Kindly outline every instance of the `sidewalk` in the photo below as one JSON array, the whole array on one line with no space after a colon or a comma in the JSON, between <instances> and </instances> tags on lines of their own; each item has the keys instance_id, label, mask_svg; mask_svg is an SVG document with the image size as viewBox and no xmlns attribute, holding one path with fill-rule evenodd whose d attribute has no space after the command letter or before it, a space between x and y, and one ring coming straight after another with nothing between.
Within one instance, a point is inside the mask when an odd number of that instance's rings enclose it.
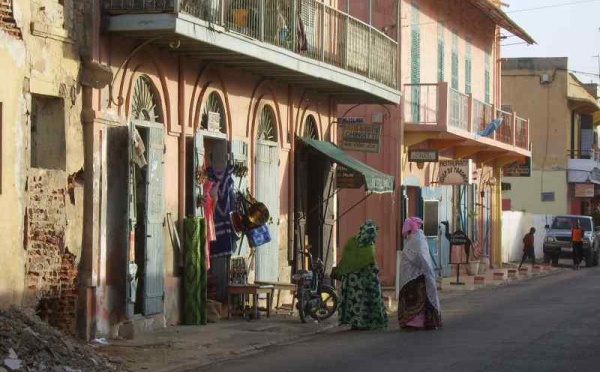
<instances>
[{"instance_id":1,"label":"sidewalk","mask_svg":"<svg viewBox=\"0 0 600 372\"><path fill-rule=\"evenodd\" d=\"M133 340L109 340L109 346L99 347L99 351L109 356L123 359L132 371L174 372L183 369L197 368L216 362L234 358L260 350L270 346L294 342L319 333L340 331L346 328L337 327L337 320L335 316L323 323L301 323L297 315L273 315L269 318L263 317L258 321L234 320L226 320L204 326L181 326L165 328L145 335ZM464 292L493 286L504 285L534 277L544 276L563 271L568 269L543 266L534 274L529 264L523 267L529 270L517 274L515 278L509 278L509 270L515 270L519 264L507 264L504 268L489 270L477 280L483 280L483 284L476 283L474 276L461 275L460 280L465 285L452 285L457 276L444 278L439 294L442 302ZM391 300L390 312L395 312L397 308L396 300ZM503 274L503 279L499 280L499 273ZM390 316L393 322L394 317Z\"/></svg>"}]
</instances>

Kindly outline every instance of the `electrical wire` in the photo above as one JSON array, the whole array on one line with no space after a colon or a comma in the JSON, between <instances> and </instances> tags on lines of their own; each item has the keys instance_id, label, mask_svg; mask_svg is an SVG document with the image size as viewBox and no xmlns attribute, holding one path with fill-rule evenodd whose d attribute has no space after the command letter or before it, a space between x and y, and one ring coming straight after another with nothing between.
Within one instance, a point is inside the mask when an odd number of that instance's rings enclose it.
<instances>
[{"instance_id":1,"label":"electrical wire","mask_svg":"<svg viewBox=\"0 0 600 372\"><path fill-rule=\"evenodd\" d=\"M600 0L581 0L583 1L578 1L569 3L565 3L552 5L549 5L537 7L524 9L520 9L511 11L506 11L506 13L516 13L532 11L536 10L549 9L567 6L596 2L600 2Z\"/></svg>"}]
</instances>

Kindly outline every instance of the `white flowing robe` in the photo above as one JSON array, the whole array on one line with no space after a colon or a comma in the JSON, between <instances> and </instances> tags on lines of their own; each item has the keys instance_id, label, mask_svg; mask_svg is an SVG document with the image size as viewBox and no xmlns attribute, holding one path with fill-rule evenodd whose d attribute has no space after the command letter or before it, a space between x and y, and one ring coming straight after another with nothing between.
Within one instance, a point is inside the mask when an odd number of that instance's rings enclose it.
<instances>
[{"instance_id":1,"label":"white flowing robe","mask_svg":"<svg viewBox=\"0 0 600 372\"><path fill-rule=\"evenodd\" d=\"M422 230L419 231L409 236L407 244L401 254L400 267L399 277L400 275L399 286L400 290L408 283L424 274L425 279L427 296L431 304L441 313L439 300L437 292L436 281L436 277L434 267L429 250L426 238Z\"/></svg>"}]
</instances>

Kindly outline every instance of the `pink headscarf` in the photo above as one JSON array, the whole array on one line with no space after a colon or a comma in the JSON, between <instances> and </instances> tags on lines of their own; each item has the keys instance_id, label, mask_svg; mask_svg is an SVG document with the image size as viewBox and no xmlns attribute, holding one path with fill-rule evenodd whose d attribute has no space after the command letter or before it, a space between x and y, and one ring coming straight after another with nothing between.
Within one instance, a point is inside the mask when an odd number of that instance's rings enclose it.
<instances>
[{"instance_id":1,"label":"pink headscarf","mask_svg":"<svg viewBox=\"0 0 600 372\"><path fill-rule=\"evenodd\" d=\"M421 225L423 225L423 221L420 218L416 217L408 217L404 222L402 232L403 236L407 236L409 232L410 233L414 233L418 231Z\"/></svg>"}]
</instances>

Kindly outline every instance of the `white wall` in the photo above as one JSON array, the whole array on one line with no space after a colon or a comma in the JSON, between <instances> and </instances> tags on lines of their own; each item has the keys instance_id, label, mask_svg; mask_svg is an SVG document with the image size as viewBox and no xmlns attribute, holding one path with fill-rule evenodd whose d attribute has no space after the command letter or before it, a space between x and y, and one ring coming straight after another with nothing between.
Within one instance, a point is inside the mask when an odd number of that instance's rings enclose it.
<instances>
[{"instance_id":1,"label":"white wall","mask_svg":"<svg viewBox=\"0 0 600 372\"><path fill-rule=\"evenodd\" d=\"M525 234L528 233L531 227L535 227L536 231L535 236L535 250L536 260L541 260L543 257L543 241L546 233L545 224L551 224L553 216L510 211L505 211L502 215L502 262L520 261L522 257L522 253L523 245L522 240Z\"/></svg>"}]
</instances>

